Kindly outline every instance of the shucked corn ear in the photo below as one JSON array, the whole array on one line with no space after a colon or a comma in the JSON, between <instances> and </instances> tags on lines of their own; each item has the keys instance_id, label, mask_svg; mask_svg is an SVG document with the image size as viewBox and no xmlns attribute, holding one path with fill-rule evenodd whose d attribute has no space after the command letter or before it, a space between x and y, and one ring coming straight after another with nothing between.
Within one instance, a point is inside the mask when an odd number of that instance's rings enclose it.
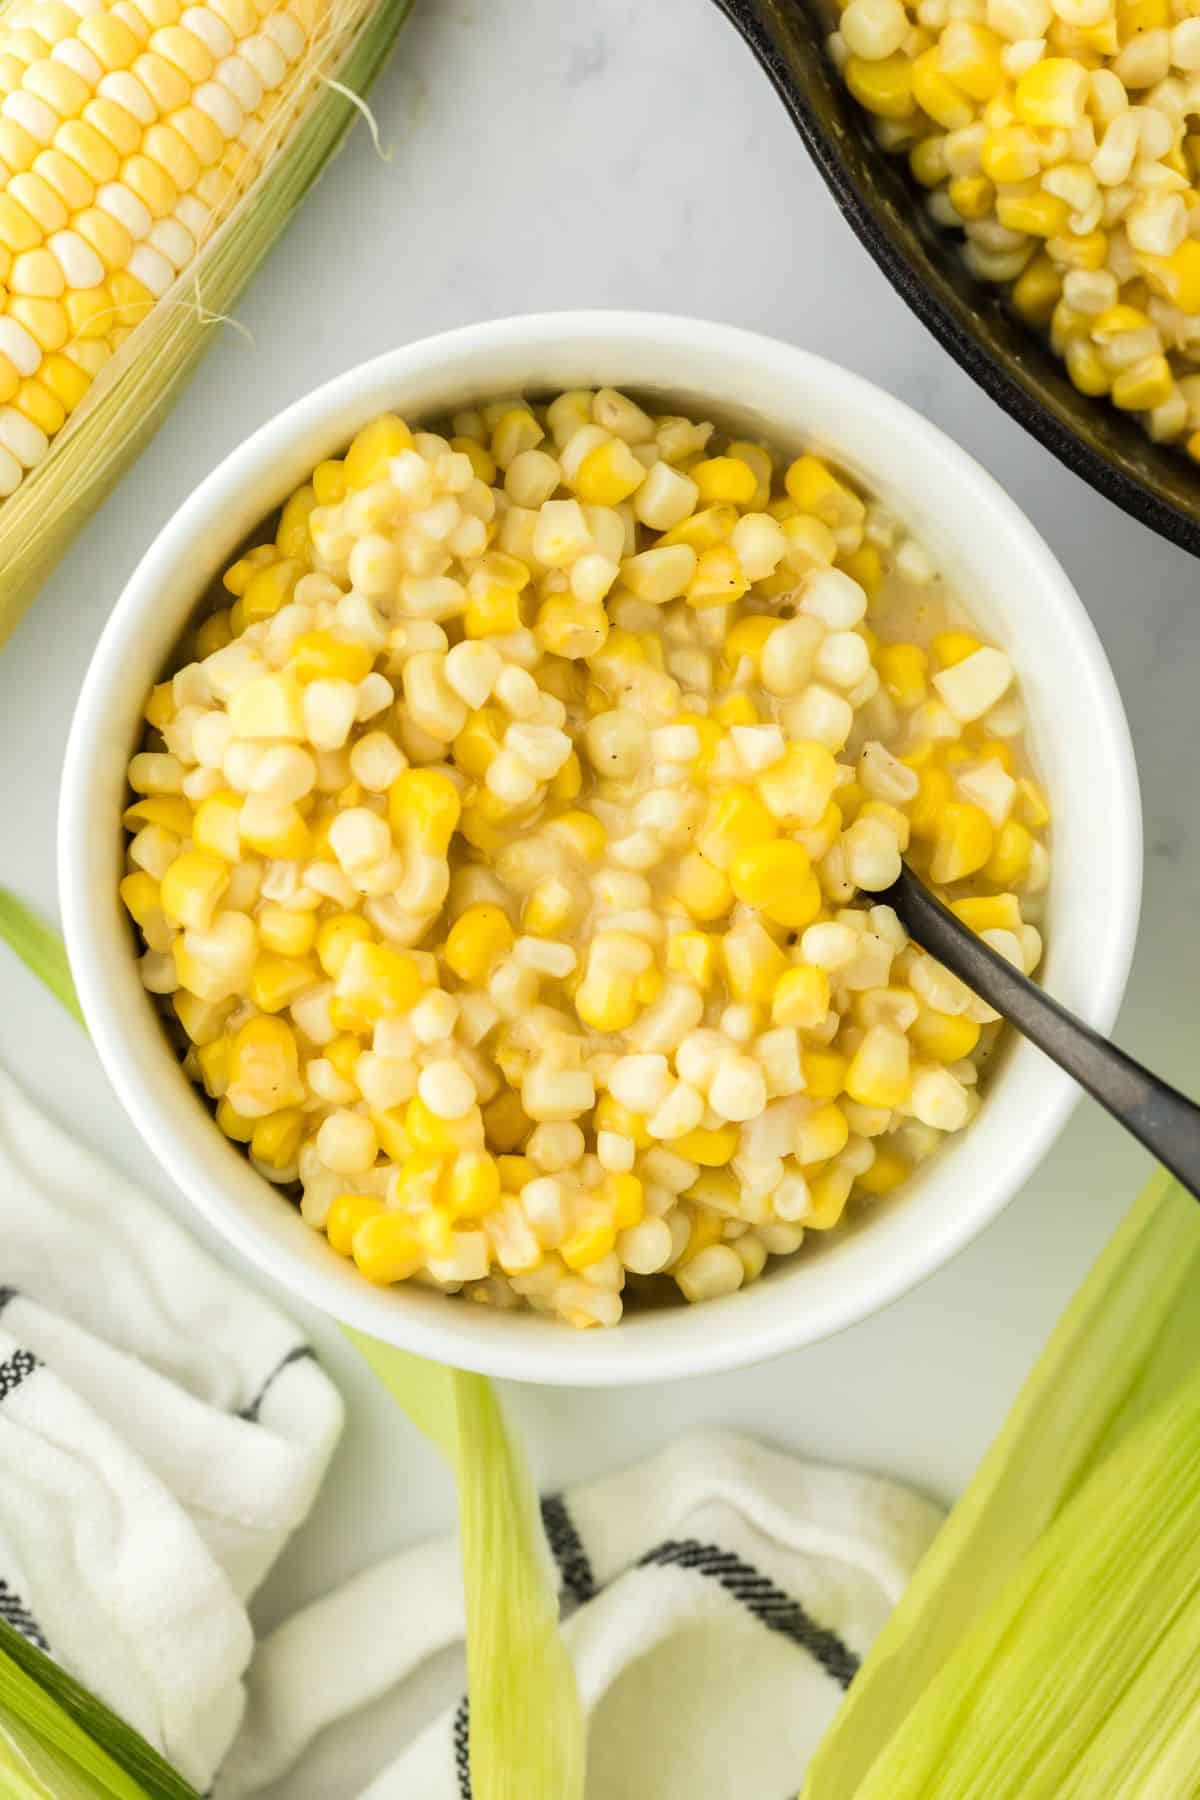
<instances>
[{"instance_id":1,"label":"shucked corn ear","mask_svg":"<svg viewBox=\"0 0 1200 1800\"><path fill-rule=\"evenodd\" d=\"M881 1633L808 1772L801 1800L1127 1800L1193 1795L1200 1756L1200 1475L1200 1211L1178 1185L1162 1175L1152 1183L1100 1259L1055 1331L994 1445Z\"/></svg>"},{"instance_id":2,"label":"shucked corn ear","mask_svg":"<svg viewBox=\"0 0 1200 1800\"><path fill-rule=\"evenodd\" d=\"M21 0L0 12L0 643L60 552L164 418L167 406L209 342L210 327L227 309L356 116L354 101L381 66L412 0L88 0Z\"/></svg>"}]
</instances>

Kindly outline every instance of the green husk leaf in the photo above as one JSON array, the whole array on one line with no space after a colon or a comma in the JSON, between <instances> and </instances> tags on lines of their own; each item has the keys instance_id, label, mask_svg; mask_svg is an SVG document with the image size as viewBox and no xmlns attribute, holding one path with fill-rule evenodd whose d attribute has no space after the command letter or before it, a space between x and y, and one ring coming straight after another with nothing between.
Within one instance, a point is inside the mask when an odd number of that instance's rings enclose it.
<instances>
[{"instance_id":1,"label":"green husk leaf","mask_svg":"<svg viewBox=\"0 0 1200 1800\"><path fill-rule=\"evenodd\" d=\"M558 1630L558 1597L538 1520L535 1494L522 1460L507 1431L492 1385L481 1376L430 1363L346 1328L347 1335L394 1398L449 1460L458 1484L467 1631L472 1793L481 1800L583 1800L585 1729L573 1670Z\"/></svg>"},{"instance_id":2,"label":"green husk leaf","mask_svg":"<svg viewBox=\"0 0 1200 1800\"><path fill-rule=\"evenodd\" d=\"M198 1800L196 1793L136 1731L15 1630L0 1619L0 1773L6 1774L5 1757L16 1766L32 1795L40 1799L38 1780L54 1800L72 1800L75 1793L93 1800L101 1795L116 1800Z\"/></svg>"},{"instance_id":3,"label":"green husk leaf","mask_svg":"<svg viewBox=\"0 0 1200 1800\"><path fill-rule=\"evenodd\" d=\"M303 113L229 217L177 283L138 326L75 417L56 438L49 454L0 508L0 646L68 544L157 430L249 277L359 116L354 96L363 94L387 59L413 0L334 0L321 47L303 69L301 80L281 109L279 133L298 105Z\"/></svg>"},{"instance_id":4,"label":"green husk leaf","mask_svg":"<svg viewBox=\"0 0 1200 1800\"><path fill-rule=\"evenodd\" d=\"M1149 1185L1102 1255L1056 1329L996 1440L870 1653L808 1771L802 1800L954 1799L1113 1794L1137 1754L1181 1755L1180 1708L1200 1707L1200 1570L1188 1546L1200 1503L1200 1208L1171 1178L1159 1174ZM1153 1784L1130 1792L1179 1800L1196 1789L1160 1785L1162 1767L1152 1760ZM1160 1675L1170 1654L1187 1652L1185 1686ZM994 1739L1024 1783L1010 1787L988 1748ZM1097 1761L1120 1727L1128 1727L1117 1766ZM1089 1671L1098 1711L1076 1685L1079 1669ZM1064 1771L1050 1751L1058 1742L1075 1758ZM1020 1733L1043 1759L1032 1765L1021 1755ZM1145 1676L1150 1665L1161 1670L1153 1700ZM1099 1786L1079 1785L1088 1769L1103 1777ZM1058 1785L1041 1786L1040 1767L1052 1770Z\"/></svg>"},{"instance_id":5,"label":"green husk leaf","mask_svg":"<svg viewBox=\"0 0 1200 1800\"><path fill-rule=\"evenodd\" d=\"M67 1010L82 1024L82 1016L61 938L9 890L0 887L0 941L6 942L39 980L43 982Z\"/></svg>"}]
</instances>

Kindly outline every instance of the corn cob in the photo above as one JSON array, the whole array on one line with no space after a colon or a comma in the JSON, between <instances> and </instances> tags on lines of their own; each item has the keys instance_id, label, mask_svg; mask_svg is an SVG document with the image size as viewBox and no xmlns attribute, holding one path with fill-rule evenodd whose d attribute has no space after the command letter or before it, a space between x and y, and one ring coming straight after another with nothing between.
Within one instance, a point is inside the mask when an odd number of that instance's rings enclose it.
<instances>
[{"instance_id":1,"label":"corn cob","mask_svg":"<svg viewBox=\"0 0 1200 1800\"><path fill-rule=\"evenodd\" d=\"M190 6L180 0L27 0L0 15L0 641L49 565L163 417L166 405L209 340L208 326L228 305L356 115L351 95L367 85L390 48L411 0L288 0L221 0Z\"/></svg>"}]
</instances>

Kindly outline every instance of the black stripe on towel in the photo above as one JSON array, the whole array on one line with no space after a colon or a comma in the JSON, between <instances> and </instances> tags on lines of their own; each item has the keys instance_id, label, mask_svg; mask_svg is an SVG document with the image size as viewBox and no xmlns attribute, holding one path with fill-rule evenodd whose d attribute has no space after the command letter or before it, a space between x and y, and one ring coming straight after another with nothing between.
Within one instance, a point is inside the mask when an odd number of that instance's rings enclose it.
<instances>
[{"instance_id":1,"label":"black stripe on towel","mask_svg":"<svg viewBox=\"0 0 1200 1800\"><path fill-rule=\"evenodd\" d=\"M43 1653L49 1655L51 1647L29 1609L3 1578L0 1578L0 1617L10 1626Z\"/></svg>"},{"instance_id":2,"label":"black stripe on towel","mask_svg":"<svg viewBox=\"0 0 1200 1800\"><path fill-rule=\"evenodd\" d=\"M0 1314L4 1310L11 1301L18 1297L18 1290L13 1287L4 1285L0 1285Z\"/></svg>"},{"instance_id":3,"label":"black stripe on towel","mask_svg":"<svg viewBox=\"0 0 1200 1800\"><path fill-rule=\"evenodd\" d=\"M766 1627L790 1639L813 1657L840 1686L847 1688L859 1668L859 1660L835 1632L814 1622L800 1603L736 1555L713 1544L691 1539L662 1543L642 1557L638 1566L678 1566L717 1581Z\"/></svg>"},{"instance_id":4,"label":"black stripe on towel","mask_svg":"<svg viewBox=\"0 0 1200 1800\"><path fill-rule=\"evenodd\" d=\"M596 1595L596 1585L589 1559L562 1494L546 1496L541 1502L542 1520L548 1542L560 1575L563 1588L579 1604L584 1604Z\"/></svg>"},{"instance_id":5,"label":"black stripe on towel","mask_svg":"<svg viewBox=\"0 0 1200 1800\"><path fill-rule=\"evenodd\" d=\"M303 1360L315 1360L315 1353L309 1345L298 1345L286 1354L275 1368L268 1376L253 1399L239 1412L238 1416L250 1422L257 1422L261 1407L270 1389L277 1378L288 1366Z\"/></svg>"},{"instance_id":6,"label":"black stripe on towel","mask_svg":"<svg viewBox=\"0 0 1200 1800\"><path fill-rule=\"evenodd\" d=\"M469 1746L469 1697L464 1694L454 1715L452 1728L454 1761L458 1784L460 1800L472 1800Z\"/></svg>"},{"instance_id":7,"label":"black stripe on towel","mask_svg":"<svg viewBox=\"0 0 1200 1800\"><path fill-rule=\"evenodd\" d=\"M0 1401L2 1401L18 1388L41 1365L29 1350L19 1349L0 1365Z\"/></svg>"}]
</instances>

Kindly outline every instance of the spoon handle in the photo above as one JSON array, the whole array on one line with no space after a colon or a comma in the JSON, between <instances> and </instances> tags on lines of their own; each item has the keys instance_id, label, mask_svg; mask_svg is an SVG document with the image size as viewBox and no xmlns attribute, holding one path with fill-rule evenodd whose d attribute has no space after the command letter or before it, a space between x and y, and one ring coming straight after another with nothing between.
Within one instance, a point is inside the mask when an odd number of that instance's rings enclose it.
<instances>
[{"instance_id":1,"label":"spoon handle","mask_svg":"<svg viewBox=\"0 0 1200 1800\"><path fill-rule=\"evenodd\" d=\"M1200 1108L1082 1022L972 932L906 867L894 887L878 897L892 904L912 938L1000 1012L1115 1117L1196 1197L1200 1200Z\"/></svg>"}]
</instances>

